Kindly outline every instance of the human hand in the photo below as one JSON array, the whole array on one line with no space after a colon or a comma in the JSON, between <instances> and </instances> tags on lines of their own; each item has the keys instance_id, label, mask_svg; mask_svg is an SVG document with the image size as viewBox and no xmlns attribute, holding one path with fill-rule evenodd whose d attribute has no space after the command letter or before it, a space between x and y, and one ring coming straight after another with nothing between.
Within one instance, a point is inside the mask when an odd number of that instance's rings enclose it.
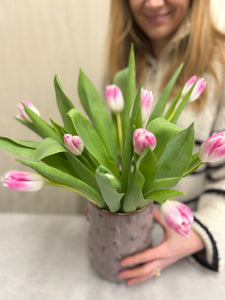
<instances>
[{"instance_id":1,"label":"human hand","mask_svg":"<svg viewBox=\"0 0 225 300\"><path fill-rule=\"evenodd\" d=\"M127 285L131 285L140 282L157 275L159 271L181 259L194 253L204 249L205 247L204 243L200 236L192 229L188 237L184 237L178 234L174 231L165 225L161 219L159 210L154 209L153 214L155 221L161 225L164 231L163 240L159 245L136 254L125 258L121 262L121 266L126 267L132 267L132 265L141 264L141 266L134 267L134 268L121 271L117 276L121 279L127 279Z\"/></svg>"}]
</instances>

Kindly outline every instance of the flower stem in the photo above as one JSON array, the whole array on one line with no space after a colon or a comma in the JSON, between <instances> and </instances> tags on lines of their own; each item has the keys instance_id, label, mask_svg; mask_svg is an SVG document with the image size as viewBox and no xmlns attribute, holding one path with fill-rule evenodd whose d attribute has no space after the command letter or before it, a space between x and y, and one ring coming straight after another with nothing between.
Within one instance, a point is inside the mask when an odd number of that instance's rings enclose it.
<instances>
[{"instance_id":1,"label":"flower stem","mask_svg":"<svg viewBox=\"0 0 225 300\"><path fill-rule=\"evenodd\" d=\"M197 161L184 173L182 177L185 177L194 171L202 165L204 163L200 160Z\"/></svg>"},{"instance_id":2,"label":"flower stem","mask_svg":"<svg viewBox=\"0 0 225 300\"><path fill-rule=\"evenodd\" d=\"M94 167L86 157L85 157L82 153L79 157L81 161L82 162L83 162L85 166L89 168L91 170L95 172L95 168Z\"/></svg>"},{"instance_id":3,"label":"flower stem","mask_svg":"<svg viewBox=\"0 0 225 300\"><path fill-rule=\"evenodd\" d=\"M117 126L118 136L119 143L120 153L121 158L122 158L123 152L123 139L122 126L121 115L119 114L117 114L116 117Z\"/></svg>"}]
</instances>

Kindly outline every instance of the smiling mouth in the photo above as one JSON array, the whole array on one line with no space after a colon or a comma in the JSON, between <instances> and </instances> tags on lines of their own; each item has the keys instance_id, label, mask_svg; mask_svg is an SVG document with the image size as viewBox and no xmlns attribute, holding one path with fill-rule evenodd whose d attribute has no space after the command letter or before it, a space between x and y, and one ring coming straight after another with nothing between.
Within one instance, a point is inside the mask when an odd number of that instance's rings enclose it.
<instances>
[{"instance_id":1,"label":"smiling mouth","mask_svg":"<svg viewBox=\"0 0 225 300\"><path fill-rule=\"evenodd\" d=\"M146 18L151 22L161 22L165 20L171 13L172 12L166 12L168 13L153 15L146 15Z\"/></svg>"}]
</instances>

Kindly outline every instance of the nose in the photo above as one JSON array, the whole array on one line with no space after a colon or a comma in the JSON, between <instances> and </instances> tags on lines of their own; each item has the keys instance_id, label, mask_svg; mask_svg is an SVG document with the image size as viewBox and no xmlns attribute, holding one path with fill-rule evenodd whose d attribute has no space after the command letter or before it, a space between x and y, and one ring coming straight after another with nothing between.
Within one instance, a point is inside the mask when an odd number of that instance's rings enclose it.
<instances>
[{"instance_id":1,"label":"nose","mask_svg":"<svg viewBox=\"0 0 225 300\"><path fill-rule=\"evenodd\" d=\"M165 0L145 0L145 5L152 8L157 8L163 6L165 4Z\"/></svg>"}]
</instances>

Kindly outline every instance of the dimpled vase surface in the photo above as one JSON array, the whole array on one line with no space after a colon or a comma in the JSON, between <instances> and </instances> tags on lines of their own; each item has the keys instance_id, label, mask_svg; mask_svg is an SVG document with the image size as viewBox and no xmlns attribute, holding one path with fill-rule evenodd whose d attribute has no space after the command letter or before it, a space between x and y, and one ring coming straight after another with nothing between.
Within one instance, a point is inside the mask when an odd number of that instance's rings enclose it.
<instances>
[{"instance_id":1,"label":"dimpled vase surface","mask_svg":"<svg viewBox=\"0 0 225 300\"><path fill-rule=\"evenodd\" d=\"M153 223L153 203L151 203L147 206L133 213L113 213L100 209L89 202L88 209L89 231L88 240L89 254L92 266L99 275L106 280L119 283L125 282L124 280L118 279L118 272L123 269L120 265L121 259L125 257L146 249L151 246L151 242Z\"/></svg>"}]
</instances>

